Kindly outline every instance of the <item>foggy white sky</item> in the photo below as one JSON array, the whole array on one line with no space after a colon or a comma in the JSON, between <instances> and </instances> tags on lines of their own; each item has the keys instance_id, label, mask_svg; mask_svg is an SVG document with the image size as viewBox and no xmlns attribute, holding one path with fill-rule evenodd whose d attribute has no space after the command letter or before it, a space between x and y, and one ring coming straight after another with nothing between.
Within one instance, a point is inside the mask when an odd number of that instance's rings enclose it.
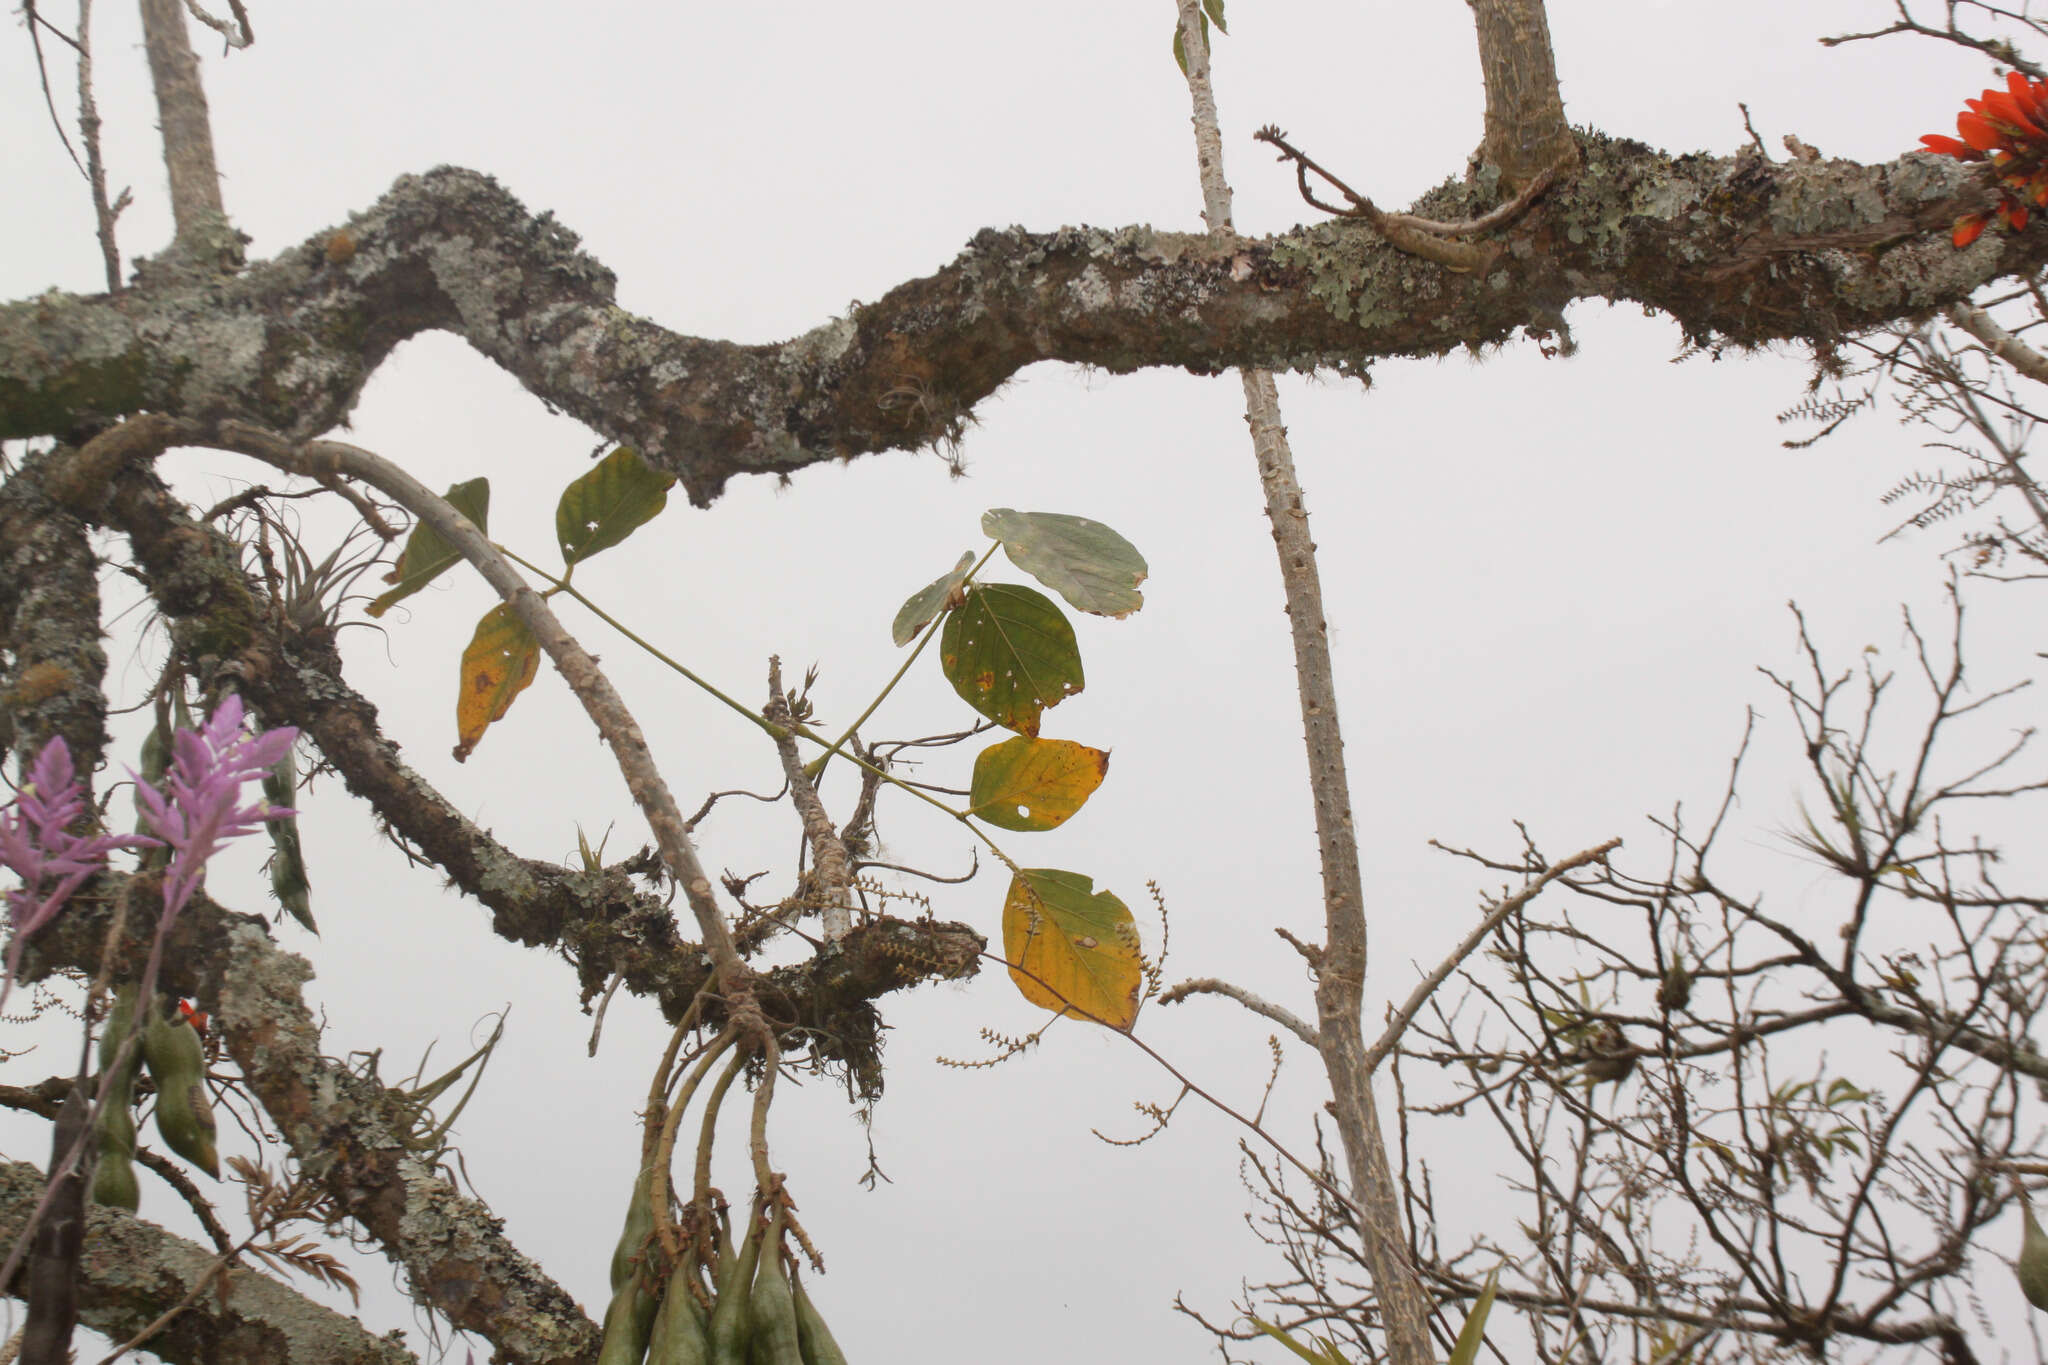
<instances>
[{"instance_id":1,"label":"foggy white sky","mask_svg":"<svg viewBox=\"0 0 2048 1365\"><path fill-rule=\"evenodd\" d=\"M1895 520L1876 495L1922 461L1918 434L1879 416L1810 451L1784 451L1773 415L1801 398L1808 366L1794 354L1674 363L1676 327L1630 310L1578 305L1572 361L1519 344L1487 358L1382 364L1371 387L1290 377L1280 386L1322 557L1367 870L1376 1000L1396 995L1464 928L1485 885L1424 840L1513 853L1517 817L1556 855L1620 835L1654 862L1647 813L1715 800L1749 704L1767 713L1734 851L1784 905L1822 894L1819 873L1786 850L1792 735L1756 665L1793 666L1792 598L1837 658L1898 647L1901 602L1938 620L1945 534L1874 544ZM451 162L497 175L533 210L551 210L618 274L620 304L681 331L754 342L788 337L946 262L983 226L1201 225L1185 92L1169 53L1173 4L541 6L443 2L256 6L257 45L228 59L200 32L229 209L260 259L336 224L404 174ZM1154 878L1173 910L1169 980L1216 973L1307 1011L1308 984L1271 926L1316 933L1319 889L1283 615L1235 380L1159 372L1124 378L1039 366L980 410L955 481L936 456L897 453L734 487L709 511L681 506L578 573L577 584L732 693L758 699L768 653L822 666L819 713L843 724L896 666L887 626L900 601L974 546L986 507L1078 512L1122 530L1151 560L1146 610L1123 622L1082 621L1089 690L1048 715L1045 732L1115 750L1110 780L1065 829L1005 841L1026 864L1084 870L1140 910ZM1276 1268L1244 1230L1231 1126L1191 1104L1152 1144L1126 1152L1090 1136L1143 1131L1132 1102L1172 1100L1172 1082L1116 1038L1062 1025L1039 1051L988 1072L941 1069L932 1058L986 1056L977 1031L1027 1032L1038 1020L1000 974L888 1000L890 1091L874 1116L876 1158L895 1183L865 1192L866 1138L829 1081L779 1095L771 1140L830 1270L815 1293L856 1361L1196 1359L1211 1349L1172 1296L1226 1318L1234 1286ZM404 1076L432 1038L437 1069L468 1049L478 1019L512 1001L506 1044L459 1128L467 1173L519 1242L596 1312L638 1148L635 1116L664 1035L650 1006L620 998L593 1062L568 965L490 937L486 913L405 867L329 782L304 823L322 940L278 930L313 961L332 1054L383 1047L386 1078ZM1824 51L1815 37L1887 21L1889 4L1552 0L1553 33L1570 117L1671 150L1734 151L1744 100L1769 144L1791 131L1833 156L1886 160L1941 129L1991 72L1957 51L1899 40ZM1239 2L1215 67L1239 229L1269 233L1303 218L1290 176L1248 134L1269 121L1386 205L1461 171L1481 132L1481 93L1465 5ZM345 632L352 672L412 761L473 817L525 854L570 858L577 824L628 851L645 833L580 711L545 673L463 767L450 762L455 656L490 594L454 573L378 631ZM494 536L550 562L553 500L597 442L449 338L410 342L372 381L348 437L437 485L489 473ZM0 43L0 298L101 287L86 194L50 129L18 22ZM634 706L686 808L709 789L777 786L773 754L748 729L567 606ZM163 243L169 222L133 14L106 5L96 39L112 184L135 187L121 239L131 257ZM1213 1000L1149 1013L1144 1036L1222 1094L1256 1104L1269 1028ZM711 869L788 869L798 831L784 816L721 807L700 838ZM868 734L935 733L968 718L932 667L921 667ZM895 860L960 871L967 841L899 806L881 824ZM2025 656L2018 605L1980 592L1981 677L2002 682ZM1295 1048L1273 1103L1279 1129L1298 1142L1323 1091L1313 1058ZM1445 1149L1461 1230L1502 1232L1501 1193ZM209 500L264 472L211 454L164 465L194 499ZM999 879L934 890L936 911L998 936ZM423 1337L377 1261L365 1262L366 1321ZM126 634L109 646L126 699L142 695L161 656ZM8 1154L40 1158L41 1128L0 1127ZM7 1079L45 1075L48 1054L8 1064ZM965 777L965 752L932 768Z\"/></svg>"}]
</instances>

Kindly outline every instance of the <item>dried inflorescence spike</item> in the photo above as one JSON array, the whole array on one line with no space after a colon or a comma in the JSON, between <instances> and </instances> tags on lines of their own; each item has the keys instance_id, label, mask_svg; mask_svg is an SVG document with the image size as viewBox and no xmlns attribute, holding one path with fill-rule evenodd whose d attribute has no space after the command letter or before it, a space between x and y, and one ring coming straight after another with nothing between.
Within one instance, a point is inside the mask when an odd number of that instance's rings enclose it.
<instances>
[{"instance_id":1,"label":"dried inflorescence spike","mask_svg":"<svg viewBox=\"0 0 2048 1365\"><path fill-rule=\"evenodd\" d=\"M1980 98L1966 100L1967 110L1956 117L1960 140L1943 135L1924 135L1920 140L1927 150L1962 160L1990 162L1999 172L1997 186L2001 198L1995 215L2012 232L2025 229L2032 209L2048 207L2048 130L2048 81L2031 80L2016 70L2008 75L2006 89L1984 89ZM1990 221L1993 214L1981 211L1956 220L1951 239L1959 249L1976 241Z\"/></svg>"}]
</instances>

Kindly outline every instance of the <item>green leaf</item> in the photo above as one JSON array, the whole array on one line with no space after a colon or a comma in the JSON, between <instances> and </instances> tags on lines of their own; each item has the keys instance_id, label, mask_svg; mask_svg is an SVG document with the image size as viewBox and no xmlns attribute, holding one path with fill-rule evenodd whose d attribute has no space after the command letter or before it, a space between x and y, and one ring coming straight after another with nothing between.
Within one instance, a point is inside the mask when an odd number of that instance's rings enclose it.
<instances>
[{"instance_id":1,"label":"green leaf","mask_svg":"<svg viewBox=\"0 0 2048 1365\"><path fill-rule=\"evenodd\" d=\"M1259 1329L1280 1342L1299 1357L1316 1365L1346 1365L1342 1357L1328 1343L1319 1343L1320 1349L1312 1350L1302 1345L1287 1331L1256 1317L1249 1317L1250 1321Z\"/></svg>"},{"instance_id":2,"label":"green leaf","mask_svg":"<svg viewBox=\"0 0 2048 1365\"><path fill-rule=\"evenodd\" d=\"M1003 909L1004 948L1014 982L1028 1001L1063 1014L1076 1009L1113 1028L1129 1029L1138 1013L1142 969L1134 918L1121 900L1107 891L1094 892L1090 876L1053 869L1024 869L1014 877Z\"/></svg>"},{"instance_id":3,"label":"green leaf","mask_svg":"<svg viewBox=\"0 0 2048 1365\"><path fill-rule=\"evenodd\" d=\"M1485 1324L1494 1300L1499 1272L1497 1268L1489 1276L1461 1330L1454 1346L1448 1365L1473 1365L1483 1342Z\"/></svg>"},{"instance_id":4,"label":"green leaf","mask_svg":"<svg viewBox=\"0 0 2048 1365\"><path fill-rule=\"evenodd\" d=\"M954 568L911 596L899 610L892 624L892 640L899 647L910 643L943 609L955 590L964 581L975 560L972 551L963 554Z\"/></svg>"},{"instance_id":5,"label":"green leaf","mask_svg":"<svg viewBox=\"0 0 2048 1365\"><path fill-rule=\"evenodd\" d=\"M667 492L675 481L675 476L655 471L632 448L621 446L573 482L562 493L556 512L557 536L565 564L571 566L617 544L665 509Z\"/></svg>"},{"instance_id":6,"label":"green leaf","mask_svg":"<svg viewBox=\"0 0 2048 1365\"><path fill-rule=\"evenodd\" d=\"M1042 711L1083 689L1085 678L1072 626L1051 599L1031 589L1011 584L973 585L962 605L949 614L941 635L941 669L963 699L980 713L1020 734L1036 736Z\"/></svg>"},{"instance_id":7,"label":"green leaf","mask_svg":"<svg viewBox=\"0 0 2048 1365\"><path fill-rule=\"evenodd\" d=\"M380 617L394 604L418 592L459 559L460 555L443 537L424 522L417 522L413 528L397 564L383 581L398 585L375 599L367 609L368 616ZM451 485L443 497L482 531L488 530L489 482L487 476Z\"/></svg>"},{"instance_id":8,"label":"green leaf","mask_svg":"<svg viewBox=\"0 0 2048 1365\"><path fill-rule=\"evenodd\" d=\"M1021 832L1039 832L1057 827L1081 807L1106 776L1109 753L1067 740L1050 740L1018 736L986 748L977 758L971 786L969 814L998 827Z\"/></svg>"},{"instance_id":9,"label":"green leaf","mask_svg":"<svg viewBox=\"0 0 2048 1365\"><path fill-rule=\"evenodd\" d=\"M1051 513L1022 513L1007 509L991 509L981 518L984 533L1001 542L1013 564L1062 596L1076 609L1119 619L1141 608L1144 598L1135 588L1148 576L1147 562L1130 542L1107 526L1083 517Z\"/></svg>"},{"instance_id":10,"label":"green leaf","mask_svg":"<svg viewBox=\"0 0 2048 1365\"><path fill-rule=\"evenodd\" d=\"M1214 23L1217 29L1227 34L1227 27L1224 16L1224 0L1202 0L1205 17Z\"/></svg>"}]
</instances>

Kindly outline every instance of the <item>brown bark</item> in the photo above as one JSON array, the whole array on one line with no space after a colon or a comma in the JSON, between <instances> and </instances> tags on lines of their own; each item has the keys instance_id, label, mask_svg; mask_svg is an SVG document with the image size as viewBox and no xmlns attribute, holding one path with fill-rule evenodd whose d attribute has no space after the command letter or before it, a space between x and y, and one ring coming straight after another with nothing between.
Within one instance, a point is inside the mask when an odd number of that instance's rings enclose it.
<instances>
[{"instance_id":1,"label":"brown bark","mask_svg":"<svg viewBox=\"0 0 2048 1365\"><path fill-rule=\"evenodd\" d=\"M1326 945L1317 969L1317 1046L1332 1087L1331 1109L1344 1149L1350 1194L1359 1214L1360 1234L1391 1365L1434 1365L1428 1329L1429 1302L1409 1255L1398 1191L1379 1121L1370 1075L1363 1065L1362 1008L1367 939L1361 871L1318 568L1304 494L1297 478L1273 376L1264 369L1241 371L1252 445L1277 556L1291 634L1323 883ZM1180 29L1195 117L1198 160L1209 230L1226 248L1235 235L1198 0L1180 0Z\"/></svg>"},{"instance_id":2,"label":"brown bark","mask_svg":"<svg viewBox=\"0 0 2048 1365\"><path fill-rule=\"evenodd\" d=\"M196 56L190 44L182 0L140 0L145 42L158 108L178 244L199 250L226 230L226 218L214 153L209 110Z\"/></svg>"},{"instance_id":3,"label":"brown bark","mask_svg":"<svg viewBox=\"0 0 2048 1365\"><path fill-rule=\"evenodd\" d=\"M228 1270L226 1298L210 1288L152 1338L145 1349L149 1357L181 1365L406 1365L418 1359L396 1337L376 1337L357 1321L311 1301L290 1286L244 1267ZM86 1215L77 1291L79 1321L115 1340L126 1340L187 1294L214 1260L214 1252L119 1211L93 1206ZM27 1163L0 1163L0 1237L10 1241L43 1193L44 1173Z\"/></svg>"},{"instance_id":4,"label":"brown bark","mask_svg":"<svg viewBox=\"0 0 2048 1365\"><path fill-rule=\"evenodd\" d=\"M1499 167L1503 184L1516 191L1548 169L1568 170L1578 164L1578 147L1564 114L1543 0L1472 0L1486 98L1483 160Z\"/></svg>"},{"instance_id":5,"label":"brown bark","mask_svg":"<svg viewBox=\"0 0 2048 1365\"><path fill-rule=\"evenodd\" d=\"M1990 233L1965 252L1949 244L1948 225L1986 192L1961 163L1918 153L1881 166L1664 155L1634 143L1587 136L1585 168L1487 245L1489 268L1460 274L1395 250L1363 224L1328 223L1222 249L1203 236L1140 228L983 231L954 263L784 344L749 346L679 335L615 307L611 274L550 218L535 218L487 177L453 169L405 179L344 229L357 246L337 261L327 232L230 278L146 267L119 300L50 294L0 307L0 439L66 433L82 423L142 410L209 419L235 416L303 441L345 421L366 379L402 340L435 328L458 334L538 396L678 475L694 502L708 503L734 473L780 473L865 452L919 447L957 433L976 405L1027 364L1058 359L1122 373L1150 366L1361 371L1382 355L1434 355L1552 329L1573 299L1629 300L1671 315L1690 337L1746 346L1797 338L1825 347L1851 332L1937 311L1990 280L2048 264L2048 235ZM1414 207L1426 217L1459 221L1493 208L1499 192L1478 183L1442 187Z\"/></svg>"}]
</instances>

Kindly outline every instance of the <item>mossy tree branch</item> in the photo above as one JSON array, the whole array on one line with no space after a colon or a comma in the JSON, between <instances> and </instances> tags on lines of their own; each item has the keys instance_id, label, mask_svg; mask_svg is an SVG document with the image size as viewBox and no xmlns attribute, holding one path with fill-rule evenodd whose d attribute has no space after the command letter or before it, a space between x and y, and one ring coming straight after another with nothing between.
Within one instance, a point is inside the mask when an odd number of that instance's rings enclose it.
<instances>
[{"instance_id":1,"label":"mossy tree branch","mask_svg":"<svg viewBox=\"0 0 2048 1365\"><path fill-rule=\"evenodd\" d=\"M147 261L121 299L52 293L0 307L0 439L57 434L140 410L211 421L235 417L304 441L345 421L367 379L402 340L438 328L459 335L541 398L678 475L694 502L707 504L737 472L782 472L862 453L922 446L956 433L975 405L1027 364L1056 359L1123 373L1145 367L1361 370L1375 360L1505 342L1525 327L1549 331L1562 307L1581 297L1636 302L1673 316L1689 336L1750 345L1796 338L1824 347L1851 333L1960 302L1984 282L2048 264L2048 236L1995 233L1958 252L1946 232L1958 213L1988 201L1968 167L1919 153L1882 165L1663 155L1640 144L1582 134L1585 168L1508 229L1489 268L1459 276L1395 250L1362 225L1326 224L1225 248L1203 236L1135 228L983 231L953 263L785 343L749 346L680 335L615 306L612 275L549 215L533 216L487 176L451 168L404 179L350 223L234 274ZM1499 190L1459 182L1425 195L1415 212L1441 220L1479 217L1500 198ZM930 400L911 406L887 399L912 384Z\"/></svg>"},{"instance_id":2,"label":"mossy tree branch","mask_svg":"<svg viewBox=\"0 0 2048 1365\"><path fill-rule=\"evenodd\" d=\"M230 1269L225 1300L209 1290L147 1342L150 1356L179 1365L407 1365L419 1359L393 1337L377 1337L355 1320L304 1297L287 1284L247 1269ZM89 1211L78 1295L81 1322L114 1339L123 1339L154 1319L165 1303L179 1301L214 1263L214 1252L119 1211L96 1206ZM44 1172L25 1162L0 1163L0 1236L11 1236L33 1209L44 1185Z\"/></svg>"}]
</instances>

